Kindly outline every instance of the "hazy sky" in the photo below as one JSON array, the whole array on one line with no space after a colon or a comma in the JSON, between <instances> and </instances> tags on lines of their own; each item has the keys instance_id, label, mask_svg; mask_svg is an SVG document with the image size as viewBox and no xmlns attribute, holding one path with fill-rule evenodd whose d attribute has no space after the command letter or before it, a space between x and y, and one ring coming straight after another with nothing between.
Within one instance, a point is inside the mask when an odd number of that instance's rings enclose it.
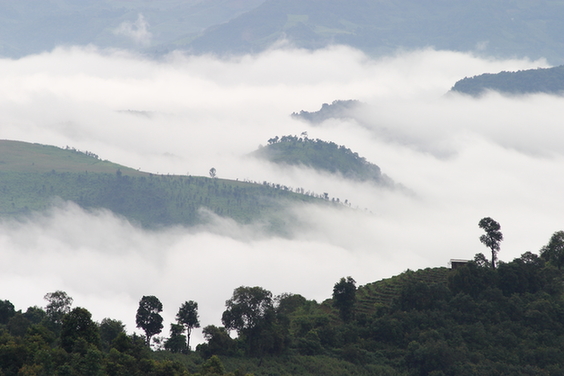
<instances>
[{"instance_id":1,"label":"hazy sky","mask_svg":"<svg viewBox=\"0 0 564 376\"><path fill-rule=\"evenodd\" d=\"M472 259L475 253L489 251L479 241L478 220L488 215L500 222L505 239L498 257L507 262L527 251L537 252L555 231L562 230L564 175L563 98L543 95L510 98L493 93L479 99L444 95L458 79L483 73L546 67L546 61L484 59L461 53L431 50L405 51L376 60L348 47L334 47L313 52L283 46L258 55L224 59L174 54L156 62L121 51L101 51L92 47L63 49L15 60L0 60L0 137L91 151L108 160L153 173L204 175L214 166L219 177L269 181L329 194L352 202L353 210L297 206L293 211L300 224L289 239L263 235L259 225L242 226L219 217L208 228L176 228L160 231L144 231L105 211L87 213L71 203L61 203L51 211L25 223L0 222L0 299L7 299L23 310L32 305L44 306L43 294L62 289L75 299L74 305L88 308L98 322L106 316L123 321L131 333L140 297L155 294L164 303L165 335L181 303L190 299L199 302L201 325L219 324L225 301L239 285L262 286L276 294L290 292L321 301L331 296L333 284L341 277L351 275L361 285L410 270L447 265L450 258ZM282 169L245 156L270 138L305 131L312 137L343 144L381 167L382 171L407 189L393 190L343 180L299 168ZM315 111L336 99L357 99L367 103L354 120L330 120L315 126L290 118L293 111ZM193 341L202 341L199 329Z\"/></svg>"}]
</instances>

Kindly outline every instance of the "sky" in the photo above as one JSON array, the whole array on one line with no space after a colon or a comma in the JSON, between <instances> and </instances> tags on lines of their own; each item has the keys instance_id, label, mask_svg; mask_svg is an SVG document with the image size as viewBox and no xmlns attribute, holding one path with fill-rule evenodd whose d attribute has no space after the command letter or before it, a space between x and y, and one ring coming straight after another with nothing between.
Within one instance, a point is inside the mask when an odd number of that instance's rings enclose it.
<instances>
[{"instance_id":1,"label":"sky","mask_svg":"<svg viewBox=\"0 0 564 376\"><path fill-rule=\"evenodd\" d=\"M420 268L447 266L451 258L470 259L489 250L479 242L479 219L490 216L500 223L504 238L498 258L507 262L527 251L537 253L555 231L562 230L564 167L563 97L540 95L508 97L492 92L480 98L446 94L457 80L483 73L548 67L546 60L503 60L466 53L427 49L398 52L375 59L349 47L337 46L310 52L282 43L260 54L222 58L174 53L156 61L121 50L102 50L92 46L63 48L18 59L0 59L0 138L88 150L107 160L152 173L207 176L212 166L221 178L273 182L323 193L351 202L351 209L297 206L290 209L300 225L286 238L263 233L260 224L241 225L218 216L206 227L143 230L104 210L86 212L72 203L60 202L26 222L0 221L0 299L7 299L24 312L28 306L45 306L44 294L58 290L67 291L76 306L86 307L98 322L107 317L123 321L129 334L135 330L135 313L142 295L156 295L164 304L165 337L182 302L198 301L201 325L219 325L225 302L238 286L261 286L275 294L296 293L319 302L331 297L333 285L342 277L351 276L361 285ZM302 134L344 145L376 165L401 187L392 189L365 183L356 183L305 168L278 167L247 155L275 136ZM366 104L350 119L331 119L315 125L290 117L291 112L315 111L337 99L358 99ZM193 344L203 341L200 329L193 332ZM142 19L139 25L129 25L129 31L142 30Z\"/></svg>"}]
</instances>

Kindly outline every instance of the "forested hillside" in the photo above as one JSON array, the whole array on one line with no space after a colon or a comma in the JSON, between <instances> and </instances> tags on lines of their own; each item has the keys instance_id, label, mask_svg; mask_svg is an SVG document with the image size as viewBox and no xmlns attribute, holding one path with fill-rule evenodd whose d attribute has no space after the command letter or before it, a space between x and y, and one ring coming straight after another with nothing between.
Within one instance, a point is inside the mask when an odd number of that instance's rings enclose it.
<instances>
[{"instance_id":1,"label":"forested hillside","mask_svg":"<svg viewBox=\"0 0 564 376\"><path fill-rule=\"evenodd\" d=\"M556 232L538 256L529 252L508 263L500 262L495 269L479 254L474 261L455 269L437 268L405 272L395 277L357 287L354 278L344 277L335 283L332 297L320 303L292 293L276 296L262 287L239 286L225 303L221 327L199 322L197 301L186 301L178 310L177 321L168 328L163 327L160 313L177 307L163 307L157 296L142 296L136 316L137 327L146 335L128 334L120 321L107 318L96 324L86 308L72 308L72 298L62 291L47 293L45 309L36 306L17 310L8 300L0 301L0 368L2 375L243 375L247 374L260 375L492 375L561 375L564 371L564 276L560 268L564 259L564 232ZM189 334L201 327L207 342L190 349ZM157 336L170 330L167 338Z\"/></svg>"},{"instance_id":2,"label":"forested hillside","mask_svg":"<svg viewBox=\"0 0 564 376\"><path fill-rule=\"evenodd\" d=\"M160 175L141 172L100 159L95 153L79 151L71 148L63 149L51 146L4 140L0 142L0 215L5 217L22 215L49 208L56 200L72 201L84 208L104 208L123 216L132 222L147 227L157 227L169 225L193 225L207 222L200 209L205 209L218 215L234 219L241 223L249 223L261 219L269 223L270 230L283 233L286 221L282 216L284 209L293 203L319 203L326 204L329 197L324 197L305 190L268 182L248 182L219 179L210 170L211 177Z\"/></svg>"},{"instance_id":3,"label":"forested hillside","mask_svg":"<svg viewBox=\"0 0 564 376\"><path fill-rule=\"evenodd\" d=\"M280 137L277 136L268 140L268 145L261 148L253 153L254 156L265 159L271 162L283 165L300 165L342 176L348 179L360 181L369 181L381 184L389 185L393 185L391 179L381 173L380 168L376 165L369 162L364 158L342 145L338 145L333 142L328 142L317 139L311 139L304 135L300 137L288 135Z\"/></svg>"},{"instance_id":4,"label":"forested hillside","mask_svg":"<svg viewBox=\"0 0 564 376\"><path fill-rule=\"evenodd\" d=\"M455 92L478 96L488 91L496 91L502 93L515 95L520 94L543 93L561 95L564 91L564 66L555 67L543 69L543 68L513 72L502 72L494 74L488 73L472 77L467 77L455 83L450 92Z\"/></svg>"}]
</instances>

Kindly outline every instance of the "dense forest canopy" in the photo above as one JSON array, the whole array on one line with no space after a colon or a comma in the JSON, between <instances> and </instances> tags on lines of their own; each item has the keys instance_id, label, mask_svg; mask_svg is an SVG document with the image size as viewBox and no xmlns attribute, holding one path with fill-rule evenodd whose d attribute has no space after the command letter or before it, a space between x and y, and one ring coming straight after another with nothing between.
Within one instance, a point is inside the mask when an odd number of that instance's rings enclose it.
<instances>
[{"instance_id":1,"label":"dense forest canopy","mask_svg":"<svg viewBox=\"0 0 564 376\"><path fill-rule=\"evenodd\" d=\"M136 325L146 333L145 337L127 333L121 321L107 318L95 323L86 307L72 307L73 299L62 291L45 294L45 308L37 306L17 310L9 300L0 300L0 375L246 375L466 375L561 375L564 371L564 277L560 267L564 252L563 231L557 231L537 255L529 252L510 262L499 262L495 268L479 254L476 259L454 269L436 268L405 272L392 278L360 286L350 276L335 282L332 298L320 303L297 294L286 293L276 296L260 286L239 286L226 302L221 327L202 323L205 342L192 349L186 341L191 329L200 327L197 302L187 301L181 305L176 316L177 322L170 325L168 337L159 337L164 330L161 313L166 309L155 295L140 298Z\"/></svg>"},{"instance_id":2,"label":"dense forest canopy","mask_svg":"<svg viewBox=\"0 0 564 376\"><path fill-rule=\"evenodd\" d=\"M303 133L300 137L296 136L288 135L280 137L277 136L268 140L268 144L253 153L254 156L265 159L276 164L304 166L318 170L340 175L345 178L360 181L368 181L389 186L393 185L391 179L381 173L380 168L376 165L369 162L367 160L343 145L338 145L333 142L329 142L318 139L312 139L308 138L307 134Z\"/></svg>"}]
</instances>

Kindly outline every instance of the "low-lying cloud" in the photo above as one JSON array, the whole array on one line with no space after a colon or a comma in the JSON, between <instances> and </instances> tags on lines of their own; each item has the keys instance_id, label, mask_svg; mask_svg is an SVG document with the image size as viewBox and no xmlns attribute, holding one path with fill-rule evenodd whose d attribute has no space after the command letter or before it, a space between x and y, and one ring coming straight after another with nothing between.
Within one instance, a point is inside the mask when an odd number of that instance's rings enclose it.
<instances>
[{"instance_id":1,"label":"low-lying cloud","mask_svg":"<svg viewBox=\"0 0 564 376\"><path fill-rule=\"evenodd\" d=\"M78 305L90 309L97 320L107 317L123 320L131 332L140 296L154 294L163 301L167 323L171 322L182 301L198 300L202 325L219 324L225 301L239 285L263 286L274 293L293 292L318 301L330 297L333 285L340 277L350 275L362 284L388 277L406 270L447 265L449 258L468 258L488 250L479 243L478 220L489 215L501 223L505 239L499 257L506 262L527 251L537 251L561 225L564 156L560 147L564 141L561 110L564 98L542 95L507 97L492 93L479 99L443 95L461 78L483 73L547 66L545 61L482 59L469 54L432 50L406 51L375 60L356 50L340 46L314 51L283 49L228 59L174 53L157 62L121 51L101 51L92 47L61 49L16 60L0 60L0 129L3 138L90 150L105 159L153 173L206 175L212 166L222 178L274 182L330 195L353 203L349 209L309 206L289 208L297 225L287 238L264 234L260 224L242 225L217 217L206 227L144 231L106 211L85 211L68 202L23 222L4 221L0 225L0 299L9 299L20 309L43 304L43 294L60 289L68 292ZM348 147L381 167L382 171L407 189L395 190L344 180L306 168L277 166L246 156L270 137L303 133ZM331 119L315 126L288 116L298 110L314 111L336 99L358 99L367 104L352 120Z\"/></svg>"}]
</instances>

